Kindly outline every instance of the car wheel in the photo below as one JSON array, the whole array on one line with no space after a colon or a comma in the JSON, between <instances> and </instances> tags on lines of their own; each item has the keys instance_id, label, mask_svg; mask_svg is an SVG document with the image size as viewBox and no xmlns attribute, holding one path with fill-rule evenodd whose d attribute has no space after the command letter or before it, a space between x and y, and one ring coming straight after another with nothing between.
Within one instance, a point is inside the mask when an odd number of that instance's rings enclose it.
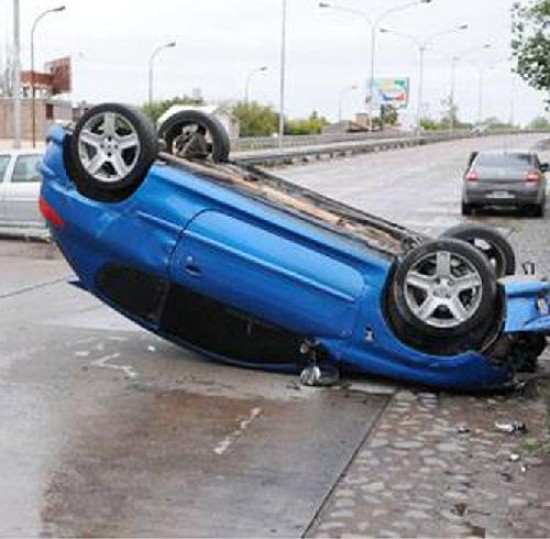
<instances>
[{"instance_id":1,"label":"car wheel","mask_svg":"<svg viewBox=\"0 0 550 539\"><path fill-rule=\"evenodd\" d=\"M470 204L463 202L462 201L461 211L462 215L468 216L472 214L472 207Z\"/></svg>"},{"instance_id":2,"label":"car wheel","mask_svg":"<svg viewBox=\"0 0 550 539\"><path fill-rule=\"evenodd\" d=\"M498 232L490 227L478 224L462 224L450 228L442 233L441 237L453 238L462 240L472 245L484 255L489 261L494 270L497 277L502 277L506 275L514 275L516 268L516 259L515 254L510 244L506 238Z\"/></svg>"},{"instance_id":3,"label":"car wheel","mask_svg":"<svg viewBox=\"0 0 550 539\"><path fill-rule=\"evenodd\" d=\"M220 122L214 117L197 110L186 110L177 113L167 119L158 129L158 136L165 141L167 152L185 158L191 158L195 157L204 158L210 157L215 162L224 162L228 161L230 150L230 141L226 130ZM194 155L192 146L199 132L204 132L204 138L206 143L204 155Z\"/></svg>"},{"instance_id":4,"label":"car wheel","mask_svg":"<svg viewBox=\"0 0 550 539\"><path fill-rule=\"evenodd\" d=\"M427 242L407 253L396 269L388 289L387 309L393 328L404 342L420 349L445 355L480 347L495 324L495 313L499 312L497 305L497 290L494 272L486 258L470 245L460 240L445 238Z\"/></svg>"},{"instance_id":5,"label":"car wheel","mask_svg":"<svg viewBox=\"0 0 550 539\"><path fill-rule=\"evenodd\" d=\"M153 124L149 118L136 109L122 104L110 103L94 107L87 111L77 123L68 143L65 147L67 168L79 191L86 196L102 200L119 200L127 196L141 184L157 155L158 143Z\"/></svg>"}]
</instances>

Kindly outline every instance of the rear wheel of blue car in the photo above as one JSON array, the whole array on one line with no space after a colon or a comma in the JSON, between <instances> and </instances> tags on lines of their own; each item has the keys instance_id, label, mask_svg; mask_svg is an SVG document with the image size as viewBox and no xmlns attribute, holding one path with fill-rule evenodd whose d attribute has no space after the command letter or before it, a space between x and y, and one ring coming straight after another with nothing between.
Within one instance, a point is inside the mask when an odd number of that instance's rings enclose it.
<instances>
[{"instance_id":1,"label":"rear wheel of blue car","mask_svg":"<svg viewBox=\"0 0 550 539\"><path fill-rule=\"evenodd\" d=\"M487 340L491 331L500 321L495 273L488 260L476 249L463 241L446 238L425 243L406 254L396 267L388 290L387 311L391 324L401 340L414 347L429 352L443 355L454 354L471 349L479 349Z\"/></svg>"},{"instance_id":2,"label":"rear wheel of blue car","mask_svg":"<svg viewBox=\"0 0 550 539\"><path fill-rule=\"evenodd\" d=\"M459 224L444 231L442 237L459 239L465 241L473 246L485 256L493 267L497 277L501 277L514 274L516 267L516 259L513 249L507 239L501 234L491 227L480 224Z\"/></svg>"},{"instance_id":3,"label":"rear wheel of blue car","mask_svg":"<svg viewBox=\"0 0 550 539\"><path fill-rule=\"evenodd\" d=\"M143 181L158 152L158 142L153 123L149 118L136 109L122 104L110 103L94 107L87 111L77 123L65 149L65 161L70 175L81 193L91 198L107 201L118 201L130 195Z\"/></svg>"}]
</instances>

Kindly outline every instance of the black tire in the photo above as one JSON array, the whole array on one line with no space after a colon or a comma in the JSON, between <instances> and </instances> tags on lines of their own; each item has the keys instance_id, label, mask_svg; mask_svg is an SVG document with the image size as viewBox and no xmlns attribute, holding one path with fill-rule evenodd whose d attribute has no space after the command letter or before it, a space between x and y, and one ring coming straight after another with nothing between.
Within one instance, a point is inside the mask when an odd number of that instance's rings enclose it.
<instances>
[{"instance_id":1,"label":"black tire","mask_svg":"<svg viewBox=\"0 0 550 539\"><path fill-rule=\"evenodd\" d=\"M461 224L450 228L442 233L441 237L453 238L462 240L472 245L482 253L487 258L494 269L495 273L498 278L508 275L514 275L516 268L516 259L515 254L508 240L498 232L492 228L481 224Z\"/></svg>"},{"instance_id":2,"label":"black tire","mask_svg":"<svg viewBox=\"0 0 550 539\"><path fill-rule=\"evenodd\" d=\"M531 212L532 216L535 217L540 218L544 216L545 208L545 204L543 201L542 203L534 205Z\"/></svg>"},{"instance_id":3,"label":"black tire","mask_svg":"<svg viewBox=\"0 0 550 539\"><path fill-rule=\"evenodd\" d=\"M390 324L403 342L421 350L442 355L454 354L471 349L480 349L495 326L500 324L500 312L495 275L486 258L475 248L463 241L449 238L445 238L424 243L407 254L397 266L387 290L386 308Z\"/></svg>"},{"instance_id":4,"label":"black tire","mask_svg":"<svg viewBox=\"0 0 550 539\"><path fill-rule=\"evenodd\" d=\"M210 146L209 151L211 160L215 162L227 162L229 158L230 148L230 142L228 134L226 130L217 118L197 110L184 110L171 116L159 126L158 133L158 137L166 142L166 152L173 154L177 154L175 143L178 137L182 134L182 130L187 127L198 126L202 126L206 131L206 138Z\"/></svg>"},{"instance_id":5,"label":"black tire","mask_svg":"<svg viewBox=\"0 0 550 539\"><path fill-rule=\"evenodd\" d=\"M461 210L462 215L468 216L472 214L473 210L471 205L467 203L463 202L462 201Z\"/></svg>"},{"instance_id":6,"label":"black tire","mask_svg":"<svg viewBox=\"0 0 550 539\"><path fill-rule=\"evenodd\" d=\"M84 114L77 124L65 147L65 161L67 169L80 193L91 198L106 201L118 201L128 196L136 190L143 181L158 152L158 141L152 121L137 109L126 105L114 103L106 103L92 108Z\"/></svg>"}]
</instances>

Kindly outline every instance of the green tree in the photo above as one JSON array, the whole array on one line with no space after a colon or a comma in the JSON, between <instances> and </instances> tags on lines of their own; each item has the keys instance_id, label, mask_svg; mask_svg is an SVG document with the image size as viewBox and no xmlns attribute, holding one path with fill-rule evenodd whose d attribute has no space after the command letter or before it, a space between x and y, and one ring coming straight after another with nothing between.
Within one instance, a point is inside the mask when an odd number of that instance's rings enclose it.
<instances>
[{"instance_id":1,"label":"green tree","mask_svg":"<svg viewBox=\"0 0 550 539\"><path fill-rule=\"evenodd\" d=\"M437 122L429 118L421 118L420 123L421 129L424 131L435 131L439 129L440 129L440 124Z\"/></svg>"},{"instance_id":2,"label":"green tree","mask_svg":"<svg viewBox=\"0 0 550 539\"><path fill-rule=\"evenodd\" d=\"M288 120L285 125L285 133L291 135L302 135L317 134L321 133L323 128L328 122L324 117L319 116L315 110L307 119L302 119Z\"/></svg>"},{"instance_id":3,"label":"green tree","mask_svg":"<svg viewBox=\"0 0 550 539\"><path fill-rule=\"evenodd\" d=\"M389 104L387 105L382 105L380 109L380 123L382 130L386 126L395 126L398 122L398 112L396 108Z\"/></svg>"},{"instance_id":4,"label":"green tree","mask_svg":"<svg viewBox=\"0 0 550 539\"><path fill-rule=\"evenodd\" d=\"M519 2L515 3L512 9L512 30L513 36L511 45L515 62L514 70L532 87L539 90L550 91L550 0L535 0L524 6Z\"/></svg>"},{"instance_id":5,"label":"green tree","mask_svg":"<svg viewBox=\"0 0 550 539\"><path fill-rule=\"evenodd\" d=\"M550 130L550 121L546 118L545 118L541 116L535 118L529 123L527 127L530 129L537 130Z\"/></svg>"},{"instance_id":6,"label":"green tree","mask_svg":"<svg viewBox=\"0 0 550 539\"><path fill-rule=\"evenodd\" d=\"M269 136L277 132L278 128L279 114L271 107L262 105L256 102L246 102L242 101L235 104L232 108L232 114L236 117L239 122L240 128L240 135L244 137L265 136Z\"/></svg>"},{"instance_id":7,"label":"green tree","mask_svg":"<svg viewBox=\"0 0 550 539\"><path fill-rule=\"evenodd\" d=\"M443 107L443 115L440 122L439 129L449 129L452 125L454 129L462 126L462 125L458 117L458 108L455 102L449 97L442 100L441 104Z\"/></svg>"},{"instance_id":8,"label":"green tree","mask_svg":"<svg viewBox=\"0 0 550 539\"><path fill-rule=\"evenodd\" d=\"M186 95L172 98L167 100L155 101L150 104L145 104L141 107L142 111L147 114L155 123L161 115L173 105L191 105L195 106L204 104L204 100L202 98L198 99L190 97Z\"/></svg>"}]
</instances>

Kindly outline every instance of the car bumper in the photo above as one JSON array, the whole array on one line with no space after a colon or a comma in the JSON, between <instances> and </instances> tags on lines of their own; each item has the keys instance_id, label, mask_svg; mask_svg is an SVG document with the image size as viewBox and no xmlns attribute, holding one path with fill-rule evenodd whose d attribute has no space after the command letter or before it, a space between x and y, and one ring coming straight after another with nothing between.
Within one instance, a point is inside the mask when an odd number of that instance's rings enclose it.
<instances>
[{"instance_id":1,"label":"car bumper","mask_svg":"<svg viewBox=\"0 0 550 539\"><path fill-rule=\"evenodd\" d=\"M538 190L522 189L523 190L501 188L503 189L473 189L464 191L463 196L463 202L469 204L504 206L516 206L541 204L544 199L544 193Z\"/></svg>"}]
</instances>

